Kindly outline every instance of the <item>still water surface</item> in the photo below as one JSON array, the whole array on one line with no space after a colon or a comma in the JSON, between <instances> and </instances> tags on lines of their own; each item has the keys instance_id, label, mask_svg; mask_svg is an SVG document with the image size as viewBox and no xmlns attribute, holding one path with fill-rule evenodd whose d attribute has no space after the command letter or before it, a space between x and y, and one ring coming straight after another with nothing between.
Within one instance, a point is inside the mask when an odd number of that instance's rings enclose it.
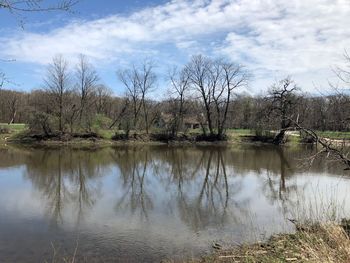
<instances>
[{"instance_id":1,"label":"still water surface","mask_svg":"<svg viewBox=\"0 0 350 263\"><path fill-rule=\"evenodd\" d=\"M152 146L120 146L107 148L79 150L68 148L0 148L0 262L52 262L54 257L58 259L76 254L76 258L84 262L159 262L164 259L182 260L210 252L212 244L216 242L227 246L243 242L260 240L276 232L289 231L293 229L287 218L310 215L317 216L332 212L335 203L345 215L350 209L345 201L350 183L341 167L321 159L315 162L311 168L303 166L301 160L312 153L311 149L282 148L262 146L238 146L230 147L208 146L186 147Z\"/></svg>"}]
</instances>

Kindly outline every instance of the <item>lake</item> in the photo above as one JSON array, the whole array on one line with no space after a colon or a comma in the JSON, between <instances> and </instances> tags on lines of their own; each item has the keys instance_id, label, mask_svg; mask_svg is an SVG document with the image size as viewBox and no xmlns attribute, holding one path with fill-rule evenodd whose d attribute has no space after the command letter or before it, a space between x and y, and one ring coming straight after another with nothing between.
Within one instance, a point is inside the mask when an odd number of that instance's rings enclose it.
<instances>
[{"instance_id":1,"label":"lake","mask_svg":"<svg viewBox=\"0 0 350 263\"><path fill-rule=\"evenodd\" d=\"M322 220L328 216L347 215L350 208L345 201L350 188L349 173L336 163L321 158L308 165L306 159L316 151L308 147L284 147L243 145L239 146L121 146L92 149L54 148L0 147L0 262L56 262L74 256L77 262L159 262L165 259L180 261L213 252L212 244L219 243L224 247L265 239L275 233L293 231L293 226L288 219L310 217Z\"/></svg>"}]
</instances>

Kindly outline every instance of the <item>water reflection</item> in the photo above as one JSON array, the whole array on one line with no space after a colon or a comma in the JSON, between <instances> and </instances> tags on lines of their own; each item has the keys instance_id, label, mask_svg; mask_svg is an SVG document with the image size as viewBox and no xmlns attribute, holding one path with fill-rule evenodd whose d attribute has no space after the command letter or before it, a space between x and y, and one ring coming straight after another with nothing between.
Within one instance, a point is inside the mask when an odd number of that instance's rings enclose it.
<instances>
[{"instance_id":1,"label":"water reflection","mask_svg":"<svg viewBox=\"0 0 350 263\"><path fill-rule=\"evenodd\" d=\"M241 191L241 179L233 180L229 185L228 176L234 177L233 169L227 166L223 150L219 148L205 148L200 151L194 149L172 148L159 148L155 150L143 147L145 148L127 148L123 149L117 148L111 155L119 170L122 181L122 193L116 204L116 210L125 213L129 209L131 214L139 213L141 219L148 219L148 215L154 208L154 199L160 196L159 192L166 191L161 197L165 201L164 206L174 214L178 213L183 221L195 231L206 228L209 224L224 224L230 199ZM243 211L246 201L235 202L233 197L230 209L236 208ZM159 185L163 190L159 189Z\"/></svg>"},{"instance_id":2,"label":"water reflection","mask_svg":"<svg viewBox=\"0 0 350 263\"><path fill-rule=\"evenodd\" d=\"M276 148L277 159L279 162L279 172L273 172L267 171L265 181L263 186L263 190L267 198L271 204L279 203L284 215L288 215L290 211L288 208L295 206L295 200L291 197L297 195L298 185L297 187L296 181L290 180L296 169L291 166L290 161L286 157L283 148Z\"/></svg>"},{"instance_id":3,"label":"water reflection","mask_svg":"<svg viewBox=\"0 0 350 263\"><path fill-rule=\"evenodd\" d=\"M77 224L84 218L84 211L92 207L100 193L100 185L95 179L101 177L107 172L104 167L103 163L94 160L96 153L95 151L75 151L67 149L59 149L55 150L49 149L36 150L34 155L29 155L26 161L26 166L25 178L29 179L35 188L42 194L43 198L47 203L47 213L53 226L57 226L63 223L62 211L64 210L66 204L71 203L75 205L76 218Z\"/></svg>"},{"instance_id":4,"label":"water reflection","mask_svg":"<svg viewBox=\"0 0 350 263\"><path fill-rule=\"evenodd\" d=\"M0 149L0 182L10 190L24 192L29 188L31 194L14 196L5 191L0 194L0 209L5 212L0 215L0 233L10 224L15 232L16 224L33 224L25 220L28 216L25 211L26 201L37 205L30 212L31 217L48 225L47 241L60 232L64 240L74 233L85 236L80 253L84 254L86 249L97 246L96 255L102 257L109 248L114 259L124 249L129 261L138 261L147 257L150 261L186 254L189 256L209 248L211 242L218 239L226 242L247 240L251 224L263 226L271 232L280 230L277 226L281 225L297 204L301 193L305 192L310 181L301 178L327 174L327 178L337 177L343 173L338 166L329 166L322 159L306 170L300 167L300 161L311 153L313 149L296 149L248 146L244 147L220 147L204 146L198 147L138 146L120 146L107 148L79 150L68 148L39 148L35 149L9 148ZM23 203L16 212L17 223L2 223L1 219L14 216L13 206L7 204ZM5 172L14 178L18 175L16 184L11 184Z\"/></svg>"},{"instance_id":5,"label":"water reflection","mask_svg":"<svg viewBox=\"0 0 350 263\"><path fill-rule=\"evenodd\" d=\"M117 149L115 152L115 157L111 156L113 157L120 170L120 175L122 178L123 183L122 194L118 200L115 206L116 210L120 210L123 212L129 209L132 214L139 212L141 217L148 218L148 210L151 210L153 208L153 204L152 199L149 193L149 190L145 181L146 174L148 166L152 166L152 160L149 159L148 155L148 151L139 151L135 148L132 149L120 152L119 153Z\"/></svg>"}]
</instances>

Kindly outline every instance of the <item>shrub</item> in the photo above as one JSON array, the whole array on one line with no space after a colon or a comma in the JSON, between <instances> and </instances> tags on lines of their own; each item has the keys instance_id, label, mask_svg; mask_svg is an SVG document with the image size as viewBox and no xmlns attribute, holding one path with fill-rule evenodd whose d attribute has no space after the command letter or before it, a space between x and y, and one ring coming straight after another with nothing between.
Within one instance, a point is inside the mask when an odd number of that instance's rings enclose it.
<instances>
[{"instance_id":1,"label":"shrub","mask_svg":"<svg viewBox=\"0 0 350 263\"><path fill-rule=\"evenodd\" d=\"M121 141L130 139L129 138L129 134L127 133L120 133L116 132L114 136L113 135L112 140Z\"/></svg>"},{"instance_id":2,"label":"shrub","mask_svg":"<svg viewBox=\"0 0 350 263\"><path fill-rule=\"evenodd\" d=\"M108 129L112 123L112 120L104 115L98 114L94 117L92 125L93 129Z\"/></svg>"},{"instance_id":3,"label":"shrub","mask_svg":"<svg viewBox=\"0 0 350 263\"><path fill-rule=\"evenodd\" d=\"M55 123L54 118L52 115L42 112L36 112L32 114L29 121L29 127L30 131L35 132L43 133L46 135L48 135L52 133L54 124Z\"/></svg>"}]
</instances>

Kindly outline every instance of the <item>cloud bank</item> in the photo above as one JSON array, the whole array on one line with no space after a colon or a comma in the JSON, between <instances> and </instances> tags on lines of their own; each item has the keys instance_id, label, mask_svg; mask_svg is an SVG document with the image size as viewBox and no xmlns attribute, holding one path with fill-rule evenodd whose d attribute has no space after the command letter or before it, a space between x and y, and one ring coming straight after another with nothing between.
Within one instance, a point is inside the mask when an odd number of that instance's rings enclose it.
<instances>
[{"instance_id":1,"label":"cloud bank","mask_svg":"<svg viewBox=\"0 0 350 263\"><path fill-rule=\"evenodd\" d=\"M21 62L27 62L43 65L49 63L55 54L60 53L72 58L81 52L89 56L95 61L106 64L133 56L141 57L151 55L163 57L174 56L178 53L189 54L203 50L212 55L226 56L235 61L246 65L257 73L255 77L263 79L285 74L320 78L333 64L342 64L342 54L346 48L350 48L350 0L289 0L195 0L191 1L174 0L165 4L141 10L127 16L116 15L94 20L76 20L49 32L39 33L25 31L10 36L0 37L1 57L13 58Z\"/></svg>"}]
</instances>

